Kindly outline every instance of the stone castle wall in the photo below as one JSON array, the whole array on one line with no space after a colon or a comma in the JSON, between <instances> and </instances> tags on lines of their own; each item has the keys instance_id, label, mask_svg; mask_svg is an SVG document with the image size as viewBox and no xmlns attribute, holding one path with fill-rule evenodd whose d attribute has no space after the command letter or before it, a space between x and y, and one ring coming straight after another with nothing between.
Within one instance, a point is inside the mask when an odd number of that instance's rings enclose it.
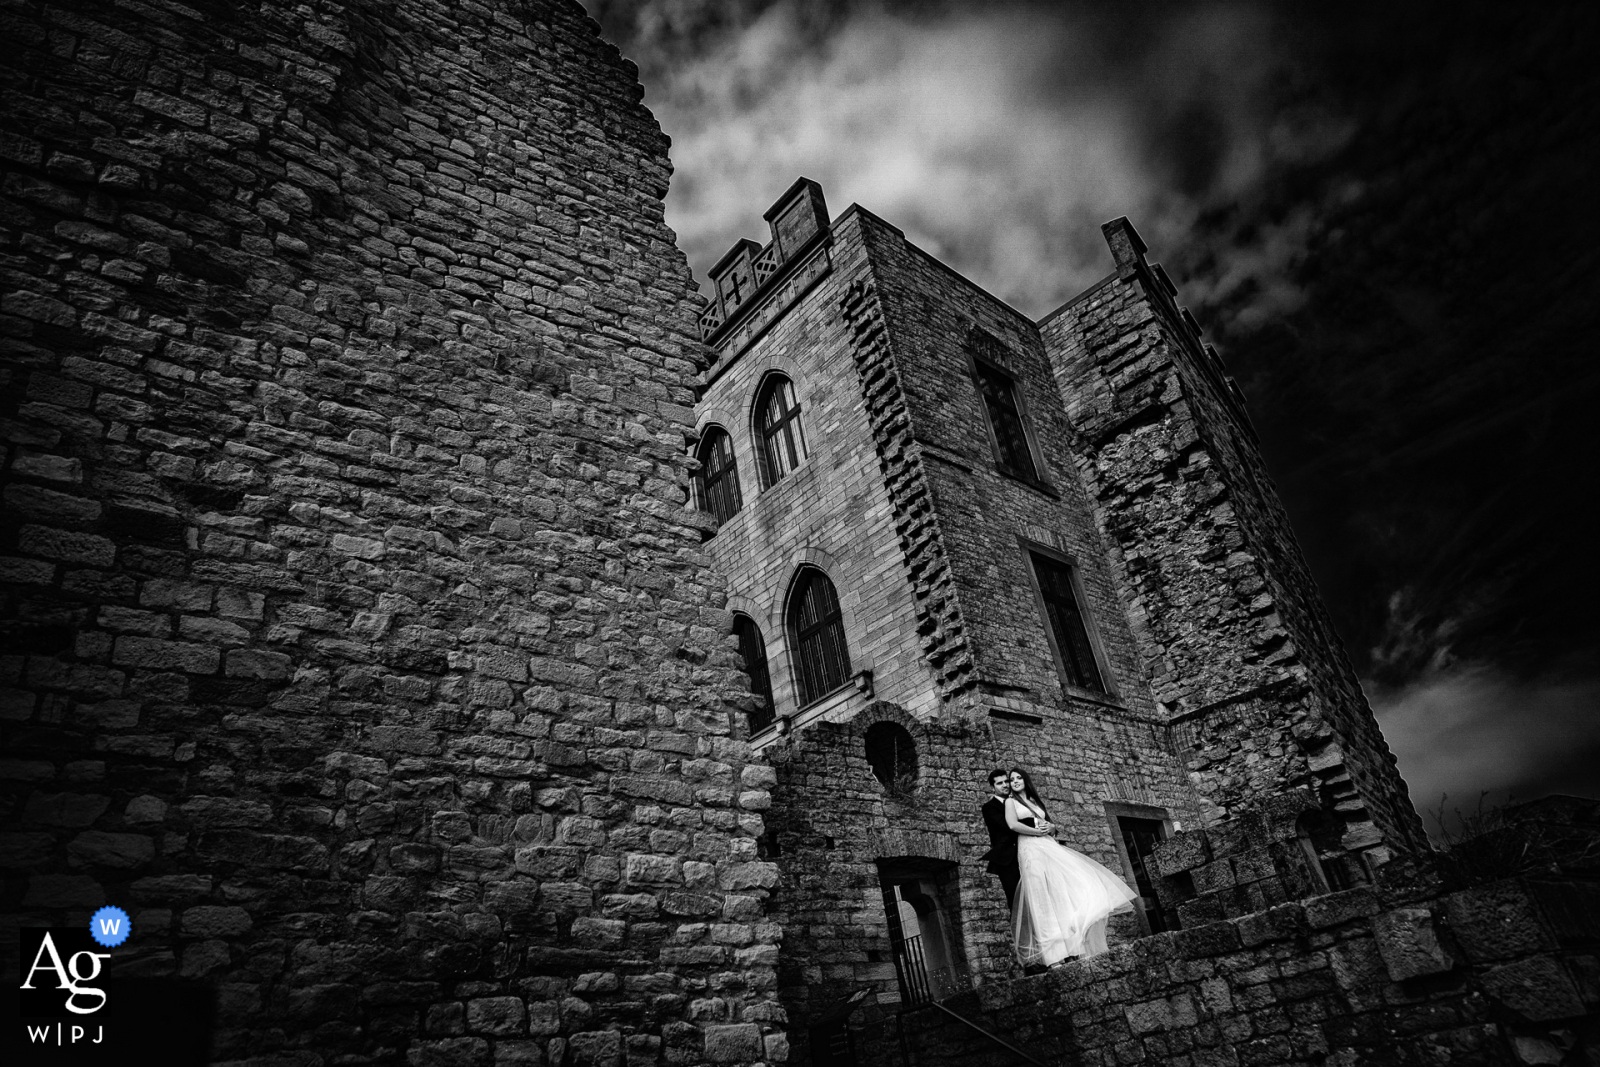
<instances>
[{"instance_id":1,"label":"stone castle wall","mask_svg":"<svg viewBox=\"0 0 1600 1067\"><path fill-rule=\"evenodd\" d=\"M1120 271L1047 319L1041 326L1081 448L1081 463L1130 606L1130 618L1154 691L1214 819L1294 787L1307 786L1348 822L1339 847L1382 862L1395 850L1425 847L1418 819L1335 638L1253 444L1240 404L1160 278L1145 264L1137 238L1123 223L1107 226Z\"/></svg>"},{"instance_id":2,"label":"stone castle wall","mask_svg":"<svg viewBox=\"0 0 1600 1067\"><path fill-rule=\"evenodd\" d=\"M736 336L722 352L696 409L701 430L716 424L731 434L744 507L720 526L706 548L732 594L729 607L747 612L758 624L766 641L775 712L792 716L801 706L785 615L794 578L802 564L817 567L828 575L840 599L852 672L871 671L873 694L925 715L937 712L933 673L915 641L916 615L893 527L893 509L879 469L838 301L868 266L858 223L843 219L829 240L809 255L816 268L800 267L803 278L821 272L792 306L744 348ZM793 471L765 490L760 485L756 453L756 394L765 378L776 371L793 381L809 456ZM872 697L862 692L847 699L846 708L858 709Z\"/></svg>"},{"instance_id":3,"label":"stone castle wall","mask_svg":"<svg viewBox=\"0 0 1600 1067\"><path fill-rule=\"evenodd\" d=\"M1594 1014L1600 996L1594 952L1600 936L1594 917L1600 900L1592 886L1514 879L1445 894L1409 886L1360 887L1266 910L1245 917L1151 937L1047 974L978 989L974 1014L997 1032L1040 1047L1053 1034L1051 1023L1070 1017L1071 1063L1090 1065L1187 1063L1201 1067L1287 1067L1300 1064L1339 1067L1419 1067L1424 1064L1551 1064L1581 1061L1594 1038ZM942 1064L935 1042L926 1042L919 1064Z\"/></svg>"},{"instance_id":4,"label":"stone castle wall","mask_svg":"<svg viewBox=\"0 0 1600 1067\"><path fill-rule=\"evenodd\" d=\"M773 869L755 855L770 778L729 730L743 681L724 631L723 591L699 547L707 525L685 506L693 379L701 364L693 281L662 219L667 149L633 74L574 3L266 3L7 7L1 201L5 517L0 529L0 597L7 648L0 659L5 967L13 966L18 925L79 925L104 902L132 912L134 971L208 982L218 993L214 1055L223 1061L279 1052L430 1063L748 1062L783 1058L781 1011L772 997L778 930L761 916Z\"/></svg>"}]
</instances>

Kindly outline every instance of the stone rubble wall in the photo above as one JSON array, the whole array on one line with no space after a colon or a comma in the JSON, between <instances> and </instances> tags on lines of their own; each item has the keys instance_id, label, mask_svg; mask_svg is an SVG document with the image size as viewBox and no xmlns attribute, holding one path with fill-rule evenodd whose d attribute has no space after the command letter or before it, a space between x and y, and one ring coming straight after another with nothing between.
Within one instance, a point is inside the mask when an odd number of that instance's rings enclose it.
<instances>
[{"instance_id":1,"label":"stone rubble wall","mask_svg":"<svg viewBox=\"0 0 1600 1067\"><path fill-rule=\"evenodd\" d=\"M1091 1067L1144 1063L1223 1067L1284 1067L1301 1064L1334 1067L1420 1067L1425 1064L1526 1064L1587 1063L1600 1045L1600 958L1600 889L1591 884L1513 879L1446 894L1393 887L1358 887L1228 920L1150 937L1048 973L977 990L983 1015L1002 1035L1044 1033L1059 1016L1071 1018L1073 1063Z\"/></svg>"},{"instance_id":2,"label":"stone rubble wall","mask_svg":"<svg viewBox=\"0 0 1600 1067\"><path fill-rule=\"evenodd\" d=\"M133 913L135 973L205 981L216 993L216 1060L280 1055L423 1064L776 1062L787 1054L774 980L780 930L762 914L776 872L755 855L772 776L729 731L744 681L702 542L708 525L685 507L694 377L702 367L693 280L662 218L667 148L634 75L575 3L363 2L51 5L30 0L6 6L0 185L0 434L5 441L0 557L0 794L4 967L14 966L18 925L78 925L105 902Z\"/></svg>"},{"instance_id":3,"label":"stone rubble wall","mask_svg":"<svg viewBox=\"0 0 1600 1067\"><path fill-rule=\"evenodd\" d=\"M1219 819L1266 796L1308 787L1347 823L1343 848L1380 864L1396 851L1423 849L1425 840L1398 773L1327 619L1252 439L1242 408L1193 329L1122 223L1107 226L1120 271L1043 322L1040 327L1078 440L1080 463L1128 603L1129 619L1154 691L1211 819Z\"/></svg>"},{"instance_id":4,"label":"stone rubble wall","mask_svg":"<svg viewBox=\"0 0 1600 1067\"><path fill-rule=\"evenodd\" d=\"M790 1035L798 1061L806 1062L810 1041L798 1024L813 1024L835 1004L861 987L874 987L881 1005L897 1005L900 994L879 874L879 861L913 857L959 865L959 915L947 916L960 937L967 972L979 981L1003 979L1014 973L1004 890L978 859L990 846L979 808L987 796L987 781L972 769L995 758L983 733L963 719L924 721L885 701L872 706L848 723L816 722L764 751L777 776L765 848L780 870L770 906L770 918L785 929L779 957L779 989L796 1031ZM865 730L882 720L906 727L916 746L919 772L914 790L899 795L885 788L874 775L865 754Z\"/></svg>"}]
</instances>

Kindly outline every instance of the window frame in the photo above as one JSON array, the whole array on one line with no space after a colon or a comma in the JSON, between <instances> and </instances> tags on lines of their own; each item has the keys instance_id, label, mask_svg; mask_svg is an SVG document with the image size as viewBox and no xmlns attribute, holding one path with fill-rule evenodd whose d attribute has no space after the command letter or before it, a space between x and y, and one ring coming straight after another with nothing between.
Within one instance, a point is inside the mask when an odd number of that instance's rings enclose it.
<instances>
[{"instance_id":1,"label":"window frame","mask_svg":"<svg viewBox=\"0 0 1600 1067\"><path fill-rule=\"evenodd\" d=\"M820 702L851 683L853 677L846 618L836 585L825 571L813 565L802 565L797 570L790 587L784 610L784 627L789 646L798 707L802 710ZM830 623L837 627L840 676L830 684L820 667L817 671L820 688L813 691L808 681L807 641L819 632L825 634ZM799 618L803 595L818 578L826 583L833 600L831 611L826 617L813 624L808 632L802 632Z\"/></svg>"},{"instance_id":2,"label":"window frame","mask_svg":"<svg viewBox=\"0 0 1600 1067\"><path fill-rule=\"evenodd\" d=\"M1124 801L1103 801L1103 810L1110 832L1111 839L1129 885L1137 890L1137 876L1135 863L1129 853L1123 836L1122 819L1129 818L1158 823L1162 827L1162 841L1171 840L1173 835L1179 831L1180 824L1170 811L1160 807ZM1141 929L1141 936L1149 936L1154 932L1142 898L1135 902L1134 914ZM1158 898L1158 916L1164 925L1170 922L1169 930L1179 929L1175 908L1170 915L1167 909L1160 906Z\"/></svg>"},{"instance_id":3,"label":"window frame","mask_svg":"<svg viewBox=\"0 0 1600 1067\"><path fill-rule=\"evenodd\" d=\"M1081 568L1076 559L1060 550L1025 539L1018 538L1025 568L1032 586L1040 623L1052 653L1059 681L1067 694L1081 694L1091 700L1115 700L1119 698L1118 687L1107 656L1081 580ZM1045 597L1043 584L1034 561L1037 555L1067 570L1068 585L1075 599L1078 617L1083 626L1086 641L1101 683L1101 689L1090 688L1072 680L1066 668L1067 662L1050 619L1049 605Z\"/></svg>"},{"instance_id":4,"label":"window frame","mask_svg":"<svg viewBox=\"0 0 1600 1067\"><path fill-rule=\"evenodd\" d=\"M1003 364L974 352L970 346L965 351L969 374L984 421L995 469L1001 474L1034 487L1053 492L1043 456L1033 429L1031 416L1020 376ZM1009 465L1005 460L984 384L985 371L1002 377L1009 385L1009 394L1028 460L1033 469L1031 473L1019 470Z\"/></svg>"},{"instance_id":5,"label":"window frame","mask_svg":"<svg viewBox=\"0 0 1600 1067\"><path fill-rule=\"evenodd\" d=\"M733 633L739 639L741 656L744 660L746 673L751 678L751 694L765 699L767 703L764 715L759 712L748 714L747 719L748 735L752 736L771 727L777 721L776 702L772 687L771 668L771 658L767 651L765 635L756 619L746 612L736 611L734 615ZM764 691L760 687L756 672L745 652L745 636L739 632L741 621L747 624L760 648L761 656L759 664L761 679L765 681Z\"/></svg>"},{"instance_id":6,"label":"window frame","mask_svg":"<svg viewBox=\"0 0 1600 1067\"><path fill-rule=\"evenodd\" d=\"M753 398L752 425L757 457L758 474L762 490L770 489L804 465L810 454L804 427L805 404L799 399L799 391L790 375L774 369L762 377ZM776 429L769 431L766 421L766 412L772 401L787 384L793 405L786 410ZM779 469L773 449L773 439L781 434L793 460L787 468Z\"/></svg>"},{"instance_id":7,"label":"window frame","mask_svg":"<svg viewBox=\"0 0 1600 1067\"><path fill-rule=\"evenodd\" d=\"M701 432L700 441L695 450L695 457L701 466L696 475L699 510L714 517L720 525L735 517L743 509L742 488L739 482L737 454L731 433L719 424L709 424ZM711 468L710 459L719 440L726 442L727 461L714 483L707 475ZM722 484L725 479L728 485L731 508L725 516L712 504L716 497L712 486Z\"/></svg>"}]
</instances>

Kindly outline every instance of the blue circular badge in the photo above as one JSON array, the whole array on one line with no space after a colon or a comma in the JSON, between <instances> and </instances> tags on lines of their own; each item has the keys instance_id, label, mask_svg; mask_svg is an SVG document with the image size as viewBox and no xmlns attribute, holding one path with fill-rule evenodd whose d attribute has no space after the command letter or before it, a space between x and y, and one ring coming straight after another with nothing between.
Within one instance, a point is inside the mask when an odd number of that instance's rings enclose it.
<instances>
[{"instance_id":1,"label":"blue circular badge","mask_svg":"<svg viewBox=\"0 0 1600 1067\"><path fill-rule=\"evenodd\" d=\"M95 912L90 921L90 934L99 945L106 947L115 947L127 940L131 933L131 920L125 911L115 906L105 906Z\"/></svg>"}]
</instances>

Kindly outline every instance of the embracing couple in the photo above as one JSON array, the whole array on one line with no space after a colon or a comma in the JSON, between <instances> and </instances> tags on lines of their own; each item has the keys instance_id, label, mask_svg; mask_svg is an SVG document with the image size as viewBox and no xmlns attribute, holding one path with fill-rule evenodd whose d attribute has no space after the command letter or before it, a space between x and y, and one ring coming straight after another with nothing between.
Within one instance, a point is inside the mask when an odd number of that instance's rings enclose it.
<instances>
[{"instance_id":1,"label":"embracing couple","mask_svg":"<svg viewBox=\"0 0 1600 1067\"><path fill-rule=\"evenodd\" d=\"M1111 913L1128 909L1137 894L1103 865L1053 840L1056 829L1028 774L1020 768L992 770L989 779L993 795L981 807L991 842L987 870L999 877L1011 907L1013 936L1017 960L1025 966L1052 966L1074 956L1098 954L1106 950L1106 920Z\"/></svg>"}]
</instances>

